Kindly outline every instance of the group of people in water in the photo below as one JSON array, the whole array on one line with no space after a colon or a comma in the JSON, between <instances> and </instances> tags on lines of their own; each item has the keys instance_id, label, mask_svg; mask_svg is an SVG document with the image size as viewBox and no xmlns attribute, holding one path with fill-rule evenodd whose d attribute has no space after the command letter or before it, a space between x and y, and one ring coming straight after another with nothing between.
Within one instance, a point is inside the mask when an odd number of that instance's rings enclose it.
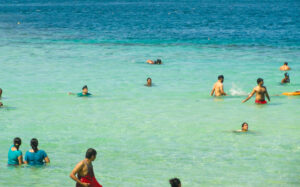
<instances>
[{"instance_id":1,"label":"group of people in water","mask_svg":"<svg viewBox=\"0 0 300 187\"><path fill-rule=\"evenodd\" d=\"M46 152L43 150L38 149L38 141L35 137L31 139L30 144L32 149L28 150L25 155L25 159L23 161L23 155L20 149L22 142L20 138L16 137L13 141L13 145L9 147L8 156L8 165L13 166L19 165L26 164L33 166L38 165L43 165L51 162ZM92 162L96 159L97 153L95 149L89 148L86 152L85 159L79 162L75 167L70 174L70 176L76 183L77 187L83 186L98 187L102 187L95 177ZM256 95L255 104L266 104L265 96L270 102L270 97L268 93L267 89L264 85L264 80L261 78L257 78L257 87L254 87L252 91L247 98L242 101L243 103L247 101L255 94ZM218 97L227 95L224 90L223 84L224 80L224 76L219 74L218 80L214 85L210 95ZM91 96L92 94L88 92L88 86L86 85L82 87L82 92L75 94L70 92L69 95L77 95L78 97L82 97ZM171 187L181 187L181 183L178 178L174 178L169 180ZM234 132L248 132L248 123L244 122L240 128L242 129ZM286 61L283 66L280 67L280 71L288 71L291 69ZM156 61L148 60L147 63L152 64L162 64L162 60L158 59ZM286 83L290 82L289 74L286 72L285 77L282 81L282 83ZM152 87L152 79L149 77L145 86ZM3 91L0 87L0 99ZM0 102L0 107L4 105Z\"/></svg>"}]
</instances>

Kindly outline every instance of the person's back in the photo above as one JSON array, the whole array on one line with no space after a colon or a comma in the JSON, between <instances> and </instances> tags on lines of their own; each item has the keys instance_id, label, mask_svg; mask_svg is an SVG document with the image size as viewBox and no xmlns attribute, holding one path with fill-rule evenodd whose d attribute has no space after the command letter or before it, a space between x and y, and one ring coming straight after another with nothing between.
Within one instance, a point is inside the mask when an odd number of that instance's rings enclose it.
<instances>
[{"instance_id":1,"label":"person's back","mask_svg":"<svg viewBox=\"0 0 300 187\"><path fill-rule=\"evenodd\" d=\"M171 186L172 187L181 187L181 183L180 179L176 178L172 178L174 179L170 179L169 182Z\"/></svg>"},{"instance_id":2,"label":"person's back","mask_svg":"<svg viewBox=\"0 0 300 187\"><path fill-rule=\"evenodd\" d=\"M13 145L9 148L8 155L8 163L6 164L11 165L21 165L23 161L22 156L22 151L19 150L19 148L21 144L21 139L17 137L17 138L14 139L14 145Z\"/></svg>"},{"instance_id":3,"label":"person's back","mask_svg":"<svg viewBox=\"0 0 300 187\"><path fill-rule=\"evenodd\" d=\"M44 165L45 163L49 163L50 161L45 151L43 150L39 150L38 147L38 140L35 138L34 137L31 141L31 145L32 149L26 152L25 157L25 163L31 165Z\"/></svg>"},{"instance_id":4,"label":"person's back","mask_svg":"<svg viewBox=\"0 0 300 187\"><path fill-rule=\"evenodd\" d=\"M287 62L285 62L283 66L280 67L280 70L283 71L288 71L292 68L289 67Z\"/></svg>"},{"instance_id":5,"label":"person's back","mask_svg":"<svg viewBox=\"0 0 300 187\"><path fill-rule=\"evenodd\" d=\"M37 150L36 152L32 149L28 151L27 151L25 155L25 161L30 165L44 165L44 160L47 156L46 152L43 150Z\"/></svg>"},{"instance_id":6,"label":"person's back","mask_svg":"<svg viewBox=\"0 0 300 187\"><path fill-rule=\"evenodd\" d=\"M223 75L219 75L218 77L218 81L215 83L211 92L211 96L213 96L213 94L216 96L220 96L227 95L224 91L223 85L224 77Z\"/></svg>"}]
</instances>

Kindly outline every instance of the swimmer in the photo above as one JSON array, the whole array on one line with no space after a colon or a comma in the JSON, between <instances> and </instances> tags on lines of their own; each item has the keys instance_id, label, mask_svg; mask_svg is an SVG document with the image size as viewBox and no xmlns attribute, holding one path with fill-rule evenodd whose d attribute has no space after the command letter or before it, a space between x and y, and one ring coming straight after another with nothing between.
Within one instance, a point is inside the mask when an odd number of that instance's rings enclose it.
<instances>
[{"instance_id":1,"label":"swimmer","mask_svg":"<svg viewBox=\"0 0 300 187\"><path fill-rule=\"evenodd\" d=\"M27 151L25 155L25 159L24 163L26 164L33 165L43 165L47 163L50 163L50 160L45 151L43 150L38 149L38 140L35 138L33 138L30 143L32 148L28 151Z\"/></svg>"},{"instance_id":2,"label":"swimmer","mask_svg":"<svg viewBox=\"0 0 300 187\"><path fill-rule=\"evenodd\" d=\"M248 123L244 122L243 124L242 122L242 126L241 130L234 131L237 132L247 132L248 130Z\"/></svg>"},{"instance_id":3,"label":"swimmer","mask_svg":"<svg viewBox=\"0 0 300 187\"><path fill-rule=\"evenodd\" d=\"M3 103L1 101L0 103L0 107L3 107Z\"/></svg>"},{"instance_id":4,"label":"swimmer","mask_svg":"<svg viewBox=\"0 0 300 187\"><path fill-rule=\"evenodd\" d=\"M283 78L281 82L282 84L286 83L290 83L290 80L289 75L290 74L286 73L284 74L285 78Z\"/></svg>"},{"instance_id":5,"label":"swimmer","mask_svg":"<svg viewBox=\"0 0 300 187\"><path fill-rule=\"evenodd\" d=\"M97 153L95 149L89 148L86 153L86 158L78 163L73 170L70 175L71 178L75 181L76 181L76 187L88 187L86 186L95 187L102 187L102 185L98 183L98 182L95 177L92 163L96 158ZM77 178L76 176L77 174Z\"/></svg>"},{"instance_id":6,"label":"swimmer","mask_svg":"<svg viewBox=\"0 0 300 187\"><path fill-rule=\"evenodd\" d=\"M223 87L224 77L223 75L219 75L218 77L218 81L215 83L211 92L211 96L213 96L214 93L215 95L216 96L225 96L227 95L224 91Z\"/></svg>"},{"instance_id":7,"label":"swimmer","mask_svg":"<svg viewBox=\"0 0 300 187\"><path fill-rule=\"evenodd\" d=\"M288 71L292 69L289 67L287 62L284 62L284 65L280 67L280 70L283 71Z\"/></svg>"},{"instance_id":8,"label":"swimmer","mask_svg":"<svg viewBox=\"0 0 300 187\"><path fill-rule=\"evenodd\" d=\"M21 143L22 143L20 138L19 137L15 137L13 141L13 145L9 148L8 157L8 165L22 165L23 163L22 151L20 150L19 149L21 145Z\"/></svg>"},{"instance_id":9,"label":"swimmer","mask_svg":"<svg viewBox=\"0 0 300 187\"><path fill-rule=\"evenodd\" d=\"M88 92L88 88L86 84L84 87L83 85L82 92L77 94L78 97L85 97L93 95ZM69 92L69 95L76 95L73 93Z\"/></svg>"},{"instance_id":10,"label":"swimmer","mask_svg":"<svg viewBox=\"0 0 300 187\"><path fill-rule=\"evenodd\" d=\"M3 91L0 87L0 99L1 99Z\"/></svg>"},{"instance_id":11,"label":"swimmer","mask_svg":"<svg viewBox=\"0 0 300 187\"><path fill-rule=\"evenodd\" d=\"M269 95L267 91L267 89L264 85L263 87L264 82L262 78L258 78L257 81L258 87L257 85L246 99L242 101L243 103L247 101L255 94L256 94L256 98L255 103L258 104L267 104L267 102L265 100L265 95L267 98L269 102L270 100L270 99Z\"/></svg>"},{"instance_id":12,"label":"swimmer","mask_svg":"<svg viewBox=\"0 0 300 187\"><path fill-rule=\"evenodd\" d=\"M174 179L170 179L169 182L171 186L172 187L181 187L181 181L177 178L172 178Z\"/></svg>"},{"instance_id":13,"label":"swimmer","mask_svg":"<svg viewBox=\"0 0 300 187\"><path fill-rule=\"evenodd\" d=\"M149 60L145 61L149 64L162 64L162 63L161 59L157 59L156 61Z\"/></svg>"},{"instance_id":14,"label":"swimmer","mask_svg":"<svg viewBox=\"0 0 300 187\"><path fill-rule=\"evenodd\" d=\"M149 78L147 78L147 84L144 85L150 87L152 86L152 80L149 76Z\"/></svg>"}]
</instances>

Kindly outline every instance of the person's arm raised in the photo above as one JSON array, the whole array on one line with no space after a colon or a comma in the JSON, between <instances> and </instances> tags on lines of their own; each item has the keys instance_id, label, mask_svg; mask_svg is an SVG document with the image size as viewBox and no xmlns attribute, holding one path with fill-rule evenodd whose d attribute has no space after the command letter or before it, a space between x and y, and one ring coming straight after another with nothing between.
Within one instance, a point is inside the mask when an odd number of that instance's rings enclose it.
<instances>
[{"instance_id":1,"label":"person's arm raised","mask_svg":"<svg viewBox=\"0 0 300 187\"><path fill-rule=\"evenodd\" d=\"M241 102L244 103L250 99L254 94L255 93L255 89L253 89L253 90L246 99Z\"/></svg>"}]
</instances>

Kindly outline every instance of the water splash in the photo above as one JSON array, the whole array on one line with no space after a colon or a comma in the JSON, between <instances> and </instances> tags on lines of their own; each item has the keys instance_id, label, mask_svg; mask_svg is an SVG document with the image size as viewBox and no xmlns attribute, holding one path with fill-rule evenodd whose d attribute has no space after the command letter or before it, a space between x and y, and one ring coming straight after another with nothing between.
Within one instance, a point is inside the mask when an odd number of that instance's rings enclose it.
<instances>
[{"instance_id":1,"label":"water splash","mask_svg":"<svg viewBox=\"0 0 300 187\"><path fill-rule=\"evenodd\" d=\"M247 92L244 91L236 85L237 84L232 83L232 86L230 90L229 89L230 95L235 96L243 96L247 95Z\"/></svg>"}]
</instances>

